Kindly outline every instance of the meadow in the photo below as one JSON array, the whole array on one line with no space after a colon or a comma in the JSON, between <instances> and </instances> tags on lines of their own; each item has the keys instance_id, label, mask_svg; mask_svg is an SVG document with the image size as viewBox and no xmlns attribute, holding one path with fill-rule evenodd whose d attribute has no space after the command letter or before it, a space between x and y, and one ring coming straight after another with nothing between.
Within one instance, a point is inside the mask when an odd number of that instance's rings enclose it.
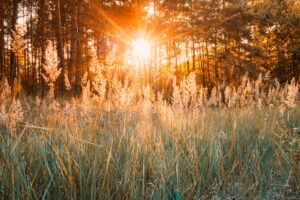
<instances>
[{"instance_id":1,"label":"meadow","mask_svg":"<svg viewBox=\"0 0 300 200\"><path fill-rule=\"evenodd\" d=\"M80 98L55 98L51 95L44 99L26 96L21 92L13 97L8 83L3 79L1 86L0 99L0 199L170 199L174 200L185 199L300 199L300 124L299 83L293 80L281 85L277 80L270 80L267 75L260 75L257 80L251 80L245 75L239 86L217 86L210 90L196 85L194 73L177 84L175 80L172 87L172 97L169 101L162 93L155 93L152 87L135 84L127 80L123 81L114 78L103 87L98 88L99 92L95 95L85 88Z\"/></svg>"},{"instance_id":2,"label":"meadow","mask_svg":"<svg viewBox=\"0 0 300 200\"><path fill-rule=\"evenodd\" d=\"M0 0L0 200L34 199L65 200L71 199L110 200L198 200L281 199L300 200L300 0Z\"/></svg>"}]
</instances>

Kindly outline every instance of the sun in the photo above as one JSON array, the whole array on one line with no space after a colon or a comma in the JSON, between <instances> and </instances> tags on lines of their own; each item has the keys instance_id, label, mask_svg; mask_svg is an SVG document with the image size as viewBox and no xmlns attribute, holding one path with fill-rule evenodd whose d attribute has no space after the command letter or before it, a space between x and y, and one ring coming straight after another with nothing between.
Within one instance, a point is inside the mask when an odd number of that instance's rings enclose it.
<instances>
[{"instance_id":1,"label":"sun","mask_svg":"<svg viewBox=\"0 0 300 200\"><path fill-rule=\"evenodd\" d=\"M146 39L141 37L134 40L133 39L131 43L132 47L132 52L133 56L137 57L138 58L146 59L150 58L151 54L151 43L150 41Z\"/></svg>"}]
</instances>

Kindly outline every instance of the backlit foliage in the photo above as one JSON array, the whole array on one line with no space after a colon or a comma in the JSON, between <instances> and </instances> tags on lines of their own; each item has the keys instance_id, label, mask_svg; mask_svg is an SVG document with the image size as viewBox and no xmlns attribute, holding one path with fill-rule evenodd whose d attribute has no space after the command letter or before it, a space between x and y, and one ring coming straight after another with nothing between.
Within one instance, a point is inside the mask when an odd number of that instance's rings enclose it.
<instances>
[{"instance_id":1,"label":"backlit foliage","mask_svg":"<svg viewBox=\"0 0 300 200\"><path fill-rule=\"evenodd\" d=\"M49 42L48 45L46 52L45 63L43 67L45 71L45 74L43 74L43 78L46 83L47 83L49 87L48 96L49 99L53 99L54 97L55 83L57 79L61 73L62 69L57 67L59 62L56 55L52 42Z\"/></svg>"},{"instance_id":2,"label":"backlit foliage","mask_svg":"<svg viewBox=\"0 0 300 200\"><path fill-rule=\"evenodd\" d=\"M129 77L123 81L115 77L109 81L102 72L100 64L92 58L90 64L90 75L85 74L82 80L83 90L81 98L68 100L56 99L51 95L52 101L42 100L38 97L12 97L6 79L1 86L0 127L2 137L0 159L5 161L0 166L1 171L0 180L0 194L3 198L20 197L26 191L29 197L39 199L43 197L59 199L76 197L97 199L103 197L121 199L126 195L129 199L152 198L166 199L173 195L187 199L214 198L296 198L300 196L299 169L300 140L299 133L299 83L294 80L282 85L262 74L254 81L245 75L240 85L219 85L209 89L197 84L194 73L179 82L173 81L172 97L169 101L162 90L156 94L150 84L144 85L136 80L129 81ZM57 61L48 61L49 67L45 67L47 73L46 80L53 85L57 77ZM51 52L48 48L48 57L52 59ZM10 169L20 169L12 173ZM56 185L61 185L61 191Z\"/></svg>"}]
</instances>

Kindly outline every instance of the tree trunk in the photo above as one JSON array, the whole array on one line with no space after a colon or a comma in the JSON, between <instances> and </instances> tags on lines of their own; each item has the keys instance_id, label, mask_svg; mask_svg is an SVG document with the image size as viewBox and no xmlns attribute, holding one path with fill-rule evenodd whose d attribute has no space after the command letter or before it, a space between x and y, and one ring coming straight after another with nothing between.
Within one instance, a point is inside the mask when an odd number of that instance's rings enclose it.
<instances>
[{"instance_id":1,"label":"tree trunk","mask_svg":"<svg viewBox=\"0 0 300 200\"><path fill-rule=\"evenodd\" d=\"M80 26L80 16L82 12L81 4L81 0L77 0L77 22L77 43L78 41L77 48L77 64L75 72L75 93L76 95L80 95L81 91L81 81L82 77L86 70L83 69L83 50L82 52L83 45L82 34L82 30Z\"/></svg>"},{"instance_id":2,"label":"tree trunk","mask_svg":"<svg viewBox=\"0 0 300 200\"><path fill-rule=\"evenodd\" d=\"M14 79L16 76L16 70L17 66L16 57L15 51L14 53L11 46L10 55L10 83L13 90L13 85ZM19 0L13 0L13 9L11 25L11 38L12 36L13 31L16 31L16 26L18 14L18 8Z\"/></svg>"},{"instance_id":3,"label":"tree trunk","mask_svg":"<svg viewBox=\"0 0 300 200\"><path fill-rule=\"evenodd\" d=\"M215 69L215 78L216 80L214 81L218 81L219 79L218 65L217 52L217 36L215 36L215 44L214 53L215 67L214 65Z\"/></svg>"},{"instance_id":4,"label":"tree trunk","mask_svg":"<svg viewBox=\"0 0 300 200\"><path fill-rule=\"evenodd\" d=\"M205 88L206 84L205 74L204 65L205 65L204 62L203 47L203 42L200 41L199 44L198 51L199 53L198 58L199 62L199 66L201 69L202 80L202 84Z\"/></svg>"},{"instance_id":5,"label":"tree trunk","mask_svg":"<svg viewBox=\"0 0 300 200\"><path fill-rule=\"evenodd\" d=\"M206 38L205 42L205 46L206 58L207 63L206 61L207 72L208 82L210 83L211 82L210 71L210 60L208 46L208 41Z\"/></svg>"},{"instance_id":6,"label":"tree trunk","mask_svg":"<svg viewBox=\"0 0 300 200\"><path fill-rule=\"evenodd\" d=\"M4 56L5 52L4 45L4 14L5 10L4 6L4 1L1 1L0 4L0 80L1 80L3 76L4 78Z\"/></svg>"},{"instance_id":7,"label":"tree trunk","mask_svg":"<svg viewBox=\"0 0 300 200\"><path fill-rule=\"evenodd\" d=\"M63 93L65 92L64 75L66 73L65 70L65 63L64 52L62 35L61 30L61 9L60 0L55 0L55 24L56 30L57 48L57 53L59 60L59 67L62 68L62 72L59 79L59 84L60 88Z\"/></svg>"},{"instance_id":8,"label":"tree trunk","mask_svg":"<svg viewBox=\"0 0 300 200\"><path fill-rule=\"evenodd\" d=\"M193 39L192 46L192 60L193 64L192 65L193 69L192 69L194 73L196 66L196 57L195 52L196 54L195 49L195 43Z\"/></svg>"},{"instance_id":9,"label":"tree trunk","mask_svg":"<svg viewBox=\"0 0 300 200\"><path fill-rule=\"evenodd\" d=\"M189 47L188 42L187 40L185 44L186 50L185 48L186 52L185 50L186 56L186 60L187 70L187 74L191 73L190 72L190 67L189 58L190 60L189 55Z\"/></svg>"},{"instance_id":10,"label":"tree trunk","mask_svg":"<svg viewBox=\"0 0 300 200\"><path fill-rule=\"evenodd\" d=\"M73 89L77 89L75 87L75 73L77 66L77 56L78 38L78 0L75 0L72 7L71 29L71 44L70 55L69 74L69 80Z\"/></svg>"},{"instance_id":11,"label":"tree trunk","mask_svg":"<svg viewBox=\"0 0 300 200\"><path fill-rule=\"evenodd\" d=\"M39 9L38 13L39 17L38 16L39 22L38 21L39 32L38 30L39 36L39 44L41 48L41 58L39 66L38 74L40 86L39 86L43 96L46 84L42 76L43 73L45 73L43 66L45 65L45 60L46 42L45 36L46 28L45 24L46 18L46 0L40 0L39 3ZM35 57L37 56L36 54Z\"/></svg>"}]
</instances>

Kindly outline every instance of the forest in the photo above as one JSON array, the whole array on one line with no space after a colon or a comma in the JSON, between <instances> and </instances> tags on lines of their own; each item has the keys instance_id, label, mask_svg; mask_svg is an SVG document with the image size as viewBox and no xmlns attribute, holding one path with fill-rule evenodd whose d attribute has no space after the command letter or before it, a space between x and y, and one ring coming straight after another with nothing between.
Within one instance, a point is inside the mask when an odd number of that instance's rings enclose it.
<instances>
[{"instance_id":1,"label":"forest","mask_svg":"<svg viewBox=\"0 0 300 200\"><path fill-rule=\"evenodd\" d=\"M0 199L99 199L103 200L156 199L176 200L191 199L300 199L300 0L0 0Z\"/></svg>"},{"instance_id":2,"label":"forest","mask_svg":"<svg viewBox=\"0 0 300 200\"><path fill-rule=\"evenodd\" d=\"M44 94L47 87L42 77L45 71L43 67L46 63L46 51L48 43L52 42L59 62L58 66L61 70L58 83L58 88L61 94L66 94L65 81L69 81L72 90L67 93L80 95L81 91L81 80L85 73L90 71L91 51L93 51L104 72L113 71L123 78L138 65L145 68L143 75L151 85L161 89L166 86L169 75L177 75L178 81L192 72L196 72L197 82L205 86L213 86L223 82L229 83L237 81L241 76L248 72L251 77L257 78L260 72L269 72L282 83L294 77L299 80L300 60L300 3L296 0L200 0L146 0L41 0L2 0L0 9L0 76L8 79L11 86L21 85L28 94ZM132 42L140 38L149 43L148 56L135 55L131 52ZM141 52L146 50L142 47Z\"/></svg>"}]
</instances>

